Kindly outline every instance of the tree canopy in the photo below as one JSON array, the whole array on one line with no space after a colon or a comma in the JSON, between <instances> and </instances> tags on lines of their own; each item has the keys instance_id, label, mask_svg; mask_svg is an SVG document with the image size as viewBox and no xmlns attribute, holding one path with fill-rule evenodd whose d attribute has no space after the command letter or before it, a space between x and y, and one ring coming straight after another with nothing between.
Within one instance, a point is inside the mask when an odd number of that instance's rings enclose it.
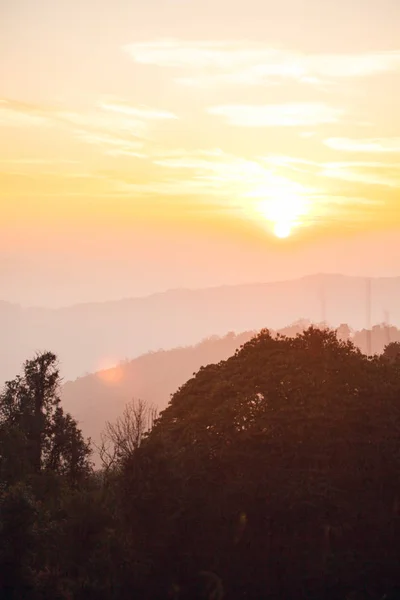
<instances>
[{"instance_id":1,"label":"tree canopy","mask_svg":"<svg viewBox=\"0 0 400 600\"><path fill-rule=\"evenodd\" d=\"M129 405L118 421L105 426L105 450L112 459L100 473L92 469L89 460L90 449L73 417L63 411L58 396L59 374L55 355L44 352L25 363L22 375L6 385L0 399L0 596L8 599L141 600L223 600L394 600L400 596L400 366L397 346L389 345L381 356L367 357L352 344L343 328L338 333L311 327L291 338L264 330L247 342L228 359L204 367L174 393L168 406L155 421L152 407L139 399Z\"/></svg>"},{"instance_id":2,"label":"tree canopy","mask_svg":"<svg viewBox=\"0 0 400 600\"><path fill-rule=\"evenodd\" d=\"M214 572L220 579L229 598L297 598L343 597L352 590L365 589L378 594L397 580L399 546L394 532L398 532L397 508L399 478L400 378L385 357L368 359L348 341L339 340L334 332L311 328L295 338L272 337L267 330L261 332L226 361L203 368L176 393L140 449L125 467L126 496L141 503L142 486L146 485L146 504L151 507L147 524L135 521L134 527L157 536L157 560L154 545L148 545L148 556L158 561L155 579L165 582L172 572L180 583L202 571Z\"/></svg>"},{"instance_id":3,"label":"tree canopy","mask_svg":"<svg viewBox=\"0 0 400 600\"><path fill-rule=\"evenodd\" d=\"M24 468L27 473L37 474L48 471L66 475L76 484L82 475L87 474L89 467L90 446L84 440L75 420L61 408L59 395L60 377L56 356L50 352L45 352L24 363L23 374L8 382L0 396L0 467L3 479L8 471L10 477L18 475L14 467L16 461L24 463L18 468Z\"/></svg>"}]
</instances>

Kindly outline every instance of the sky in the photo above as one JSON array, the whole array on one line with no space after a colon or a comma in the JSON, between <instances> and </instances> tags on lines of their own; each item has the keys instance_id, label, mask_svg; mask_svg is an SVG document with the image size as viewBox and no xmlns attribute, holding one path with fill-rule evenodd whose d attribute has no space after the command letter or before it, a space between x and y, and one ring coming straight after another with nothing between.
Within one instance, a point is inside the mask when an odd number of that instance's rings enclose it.
<instances>
[{"instance_id":1,"label":"sky","mask_svg":"<svg viewBox=\"0 0 400 600\"><path fill-rule=\"evenodd\" d=\"M400 276L400 2L396 0L279 0L56 0L0 0L0 299L28 305L58 306L148 294L178 287L198 287L292 278L319 272L380 276Z\"/></svg>"}]
</instances>

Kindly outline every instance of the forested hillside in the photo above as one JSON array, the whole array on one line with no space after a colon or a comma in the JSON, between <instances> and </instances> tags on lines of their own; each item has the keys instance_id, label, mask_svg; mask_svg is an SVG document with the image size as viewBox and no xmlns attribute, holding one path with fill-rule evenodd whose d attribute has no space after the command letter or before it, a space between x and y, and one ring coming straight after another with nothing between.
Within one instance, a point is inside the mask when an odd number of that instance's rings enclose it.
<instances>
[{"instance_id":1,"label":"forested hillside","mask_svg":"<svg viewBox=\"0 0 400 600\"><path fill-rule=\"evenodd\" d=\"M86 436L90 437L97 443L106 421L114 421L122 412L125 405L134 398L141 398L161 411L166 407L171 395L201 367L227 359L243 344L248 341L256 334L253 330L238 334L230 333L222 337L213 336L194 346L178 348L166 351L150 352L131 361L126 361L113 368L100 371L70 382L66 382L61 391L62 400L67 409L75 415ZM400 341L400 331L394 327L383 325L374 327L370 333L372 353L381 353L386 345L391 342ZM338 329L338 335L343 339L350 339L366 354L368 343L368 334L366 330L352 331L345 324ZM280 334L293 337L311 325L306 321L300 321L279 330ZM271 330L271 336L279 333Z\"/></svg>"},{"instance_id":2,"label":"forested hillside","mask_svg":"<svg viewBox=\"0 0 400 600\"><path fill-rule=\"evenodd\" d=\"M140 398L162 410L166 407L173 393L202 366L225 359L232 355L237 348L254 336L255 332L247 332L239 335L231 333L221 338L216 336L203 341L197 345L169 350L148 353L133 360L122 363L113 368L95 373L64 384L61 390L63 403L77 418L86 435L97 441L106 421L114 421L122 412L125 405L134 398Z\"/></svg>"},{"instance_id":3,"label":"forested hillside","mask_svg":"<svg viewBox=\"0 0 400 600\"><path fill-rule=\"evenodd\" d=\"M89 600L229 599L396 600L400 587L400 522L399 518L400 460L400 343L390 343L381 356L367 357L349 341L339 340L335 332L310 328L295 337L275 336L265 329L242 346L229 359L203 367L174 393L167 408L154 423L148 406L138 403L120 421L109 432L113 459L96 472L90 467L89 448L72 416L62 410L58 395L60 379L55 356L46 352L26 362L22 374L5 387L0 397L0 596L8 599Z\"/></svg>"}]
</instances>

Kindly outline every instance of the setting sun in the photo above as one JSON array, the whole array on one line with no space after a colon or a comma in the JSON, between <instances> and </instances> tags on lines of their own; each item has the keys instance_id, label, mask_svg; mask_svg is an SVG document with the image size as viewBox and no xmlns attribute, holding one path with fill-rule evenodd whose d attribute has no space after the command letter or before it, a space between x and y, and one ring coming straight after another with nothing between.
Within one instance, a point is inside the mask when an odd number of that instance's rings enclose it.
<instances>
[{"instance_id":1,"label":"setting sun","mask_svg":"<svg viewBox=\"0 0 400 600\"><path fill-rule=\"evenodd\" d=\"M258 216L262 216L265 220L269 222L274 235L278 238L284 239L290 236L294 228L300 226L302 223L301 217L305 216L309 209L308 203L305 198L300 192L289 190L291 182L287 181L284 186L276 186L272 191L275 197L264 199L259 202L256 209Z\"/></svg>"},{"instance_id":2,"label":"setting sun","mask_svg":"<svg viewBox=\"0 0 400 600\"><path fill-rule=\"evenodd\" d=\"M289 237L291 233L292 229L291 224L288 222L282 222L284 221L275 223L274 228L274 232L275 236L281 239L283 239Z\"/></svg>"}]
</instances>

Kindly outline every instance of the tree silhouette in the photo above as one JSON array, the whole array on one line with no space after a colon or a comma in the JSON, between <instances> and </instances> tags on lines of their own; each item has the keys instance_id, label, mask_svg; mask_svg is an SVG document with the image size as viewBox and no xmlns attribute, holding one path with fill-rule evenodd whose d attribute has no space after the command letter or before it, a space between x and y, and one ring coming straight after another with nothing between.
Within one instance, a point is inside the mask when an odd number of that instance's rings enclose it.
<instances>
[{"instance_id":1,"label":"tree silhouette","mask_svg":"<svg viewBox=\"0 0 400 600\"><path fill-rule=\"evenodd\" d=\"M140 399L136 400L134 399L126 405L122 414L114 423L107 422L104 430L101 436L101 442L98 448L99 454L103 469L108 470L121 464L123 461L128 459L141 444L146 433L151 430L157 417L157 409L148 403Z\"/></svg>"},{"instance_id":2,"label":"tree silhouette","mask_svg":"<svg viewBox=\"0 0 400 600\"><path fill-rule=\"evenodd\" d=\"M383 353L383 357L388 360L392 362L395 362L400 360L400 342L392 342L386 346Z\"/></svg>"},{"instance_id":3,"label":"tree silhouette","mask_svg":"<svg viewBox=\"0 0 400 600\"><path fill-rule=\"evenodd\" d=\"M158 584L147 584L148 597L161 597L173 573L175 585L187 590L200 571L211 571L220 578L228 598L344 598L353 590L366 590L366 594L378 599L397 583L399 543L396 536L400 533L397 513L400 458L397 437L400 426L399 378L386 360L365 357L351 342L338 340L335 332L310 328L296 338L274 337L264 330L226 361L205 367L178 390L137 453L133 455L124 470L126 517L141 544L143 556L156 565L151 577Z\"/></svg>"},{"instance_id":4,"label":"tree silhouette","mask_svg":"<svg viewBox=\"0 0 400 600\"><path fill-rule=\"evenodd\" d=\"M47 471L66 475L75 482L89 471L90 446L84 439L73 418L61 408L59 395L60 377L56 356L50 352L44 352L25 362L22 375L7 383L0 397L0 467L4 477L6 471L11 475L10 462L15 465L16 459L24 464L14 471L15 476L21 474L21 470L37 475ZM13 449L12 440L17 444Z\"/></svg>"}]
</instances>

